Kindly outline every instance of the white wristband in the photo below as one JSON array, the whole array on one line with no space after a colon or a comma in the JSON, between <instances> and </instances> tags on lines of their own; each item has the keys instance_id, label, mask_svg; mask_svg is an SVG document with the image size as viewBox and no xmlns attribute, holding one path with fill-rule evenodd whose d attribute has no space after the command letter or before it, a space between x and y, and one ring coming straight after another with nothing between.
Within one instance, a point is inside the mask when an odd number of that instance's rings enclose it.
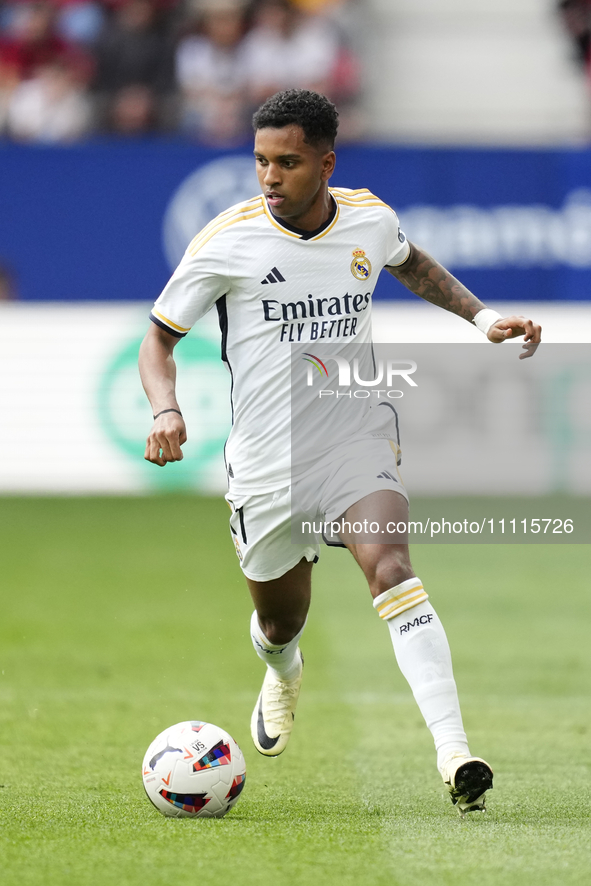
<instances>
[{"instance_id":1,"label":"white wristband","mask_svg":"<svg viewBox=\"0 0 591 886\"><path fill-rule=\"evenodd\" d=\"M480 331L486 336L491 327L500 319L502 319L502 315L496 311L491 309L485 308L478 312L473 318L473 322Z\"/></svg>"}]
</instances>

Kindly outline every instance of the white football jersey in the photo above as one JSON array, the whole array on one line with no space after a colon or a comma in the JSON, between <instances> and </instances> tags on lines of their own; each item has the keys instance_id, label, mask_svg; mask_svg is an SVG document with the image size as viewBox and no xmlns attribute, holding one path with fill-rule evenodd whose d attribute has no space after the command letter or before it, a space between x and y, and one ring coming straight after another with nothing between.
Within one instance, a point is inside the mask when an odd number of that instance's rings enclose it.
<instances>
[{"instance_id":1,"label":"white football jersey","mask_svg":"<svg viewBox=\"0 0 591 886\"><path fill-rule=\"evenodd\" d=\"M222 357L232 373L232 428L225 451L230 490L237 494L264 493L290 484L290 380L292 344L337 343L371 343L371 298L380 272L385 265L396 266L408 259L409 246L393 210L366 189L331 188L335 214L317 231L304 233L275 218L262 195L234 206L215 218L194 238L174 274L156 302L150 319L176 337L182 337L213 305L217 307L222 335Z\"/></svg>"}]
</instances>

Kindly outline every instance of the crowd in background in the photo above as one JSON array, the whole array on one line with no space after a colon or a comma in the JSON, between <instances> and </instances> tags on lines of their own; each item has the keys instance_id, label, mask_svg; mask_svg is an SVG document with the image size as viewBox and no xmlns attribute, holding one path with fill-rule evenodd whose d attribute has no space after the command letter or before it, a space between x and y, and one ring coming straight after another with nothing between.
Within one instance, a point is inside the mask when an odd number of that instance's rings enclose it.
<instances>
[{"instance_id":1,"label":"crowd in background","mask_svg":"<svg viewBox=\"0 0 591 886\"><path fill-rule=\"evenodd\" d=\"M573 42L574 54L579 62L585 67L587 74L591 79L591 0L559 0L558 6L567 30Z\"/></svg>"},{"instance_id":2,"label":"crowd in background","mask_svg":"<svg viewBox=\"0 0 591 886\"><path fill-rule=\"evenodd\" d=\"M180 134L204 144L231 147L249 138L251 114L267 96L287 87L310 88L327 94L339 107L344 138L355 138L362 130L358 106L360 87L359 53L356 49L357 20L354 0L85 0L0 0L0 137L26 142L65 143L102 134L136 138L157 133Z\"/></svg>"}]
</instances>

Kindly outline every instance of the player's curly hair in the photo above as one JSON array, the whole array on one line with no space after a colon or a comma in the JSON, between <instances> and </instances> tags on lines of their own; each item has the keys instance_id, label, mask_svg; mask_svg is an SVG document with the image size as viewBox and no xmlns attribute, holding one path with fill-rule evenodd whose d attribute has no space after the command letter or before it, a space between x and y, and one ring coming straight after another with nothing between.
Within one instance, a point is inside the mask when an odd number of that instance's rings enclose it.
<instances>
[{"instance_id":1,"label":"player's curly hair","mask_svg":"<svg viewBox=\"0 0 591 886\"><path fill-rule=\"evenodd\" d=\"M305 142L315 147L327 146L330 151L334 146L338 128L338 113L334 104L323 95L304 89L290 89L275 94L265 101L253 116L253 127L255 131L264 128L282 128L290 124L297 124L303 129Z\"/></svg>"}]
</instances>

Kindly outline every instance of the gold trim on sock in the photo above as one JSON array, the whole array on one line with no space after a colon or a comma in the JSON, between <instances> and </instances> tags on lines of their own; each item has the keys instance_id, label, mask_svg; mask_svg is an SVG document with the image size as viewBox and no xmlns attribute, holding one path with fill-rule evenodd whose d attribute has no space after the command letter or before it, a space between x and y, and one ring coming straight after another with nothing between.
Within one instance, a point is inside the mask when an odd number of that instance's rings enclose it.
<instances>
[{"instance_id":1,"label":"gold trim on sock","mask_svg":"<svg viewBox=\"0 0 591 886\"><path fill-rule=\"evenodd\" d=\"M413 607L427 600L428 596L424 589L423 585L420 584L416 586L391 597L375 607L380 617L385 620L392 618Z\"/></svg>"}]
</instances>

